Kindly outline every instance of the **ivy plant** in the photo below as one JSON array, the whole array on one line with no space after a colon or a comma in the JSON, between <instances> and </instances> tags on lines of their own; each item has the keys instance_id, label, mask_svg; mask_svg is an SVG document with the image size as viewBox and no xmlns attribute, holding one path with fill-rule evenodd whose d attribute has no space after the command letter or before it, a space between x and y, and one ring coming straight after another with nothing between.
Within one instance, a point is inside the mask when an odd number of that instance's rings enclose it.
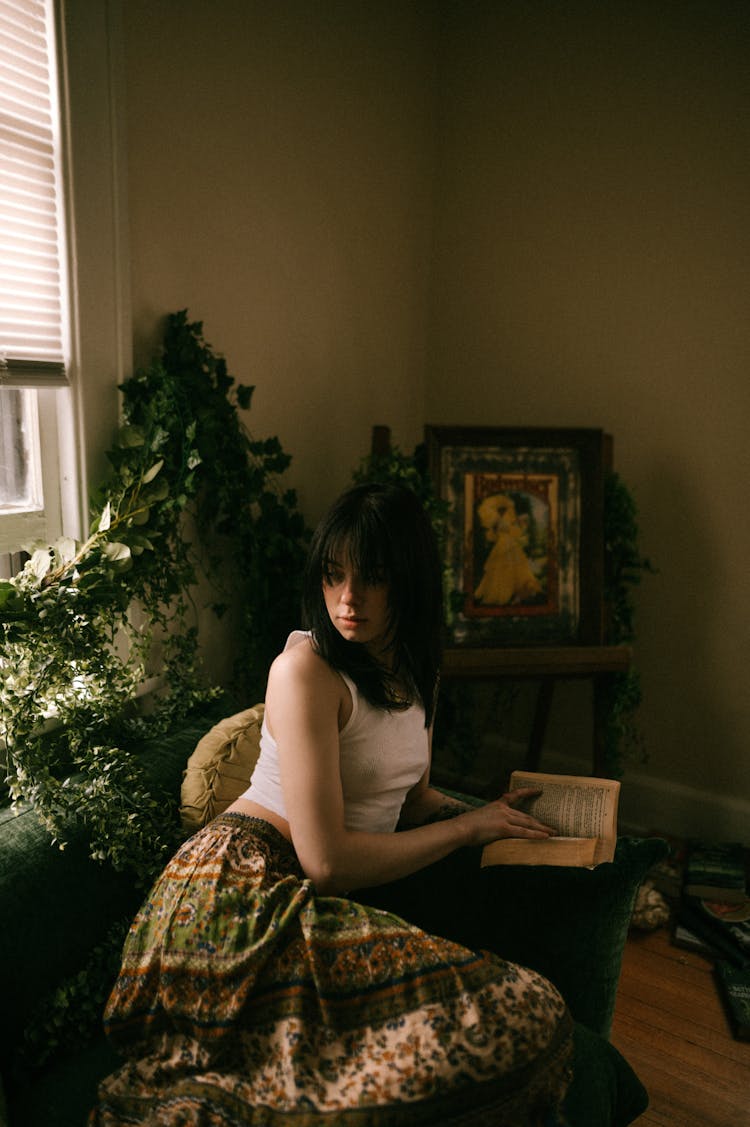
<instances>
[{"instance_id":1,"label":"ivy plant","mask_svg":"<svg viewBox=\"0 0 750 1127\"><path fill-rule=\"evenodd\" d=\"M642 574L654 574L656 570L650 559L641 553L637 506L634 496L619 474L611 470L605 477L604 510L604 597L607 610L607 641L612 644L629 644L636 638L634 589L641 583ZM646 758L643 736L637 724L637 714L642 701L641 672L633 665L626 672L613 675L606 689L607 697L603 704L607 719L605 731L605 760L609 772L614 776L622 774L623 758L628 755Z\"/></svg>"},{"instance_id":2,"label":"ivy plant","mask_svg":"<svg viewBox=\"0 0 750 1127\"><path fill-rule=\"evenodd\" d=\"M277 439L255 440L243 426L242 414L250 405L253 388L235 384L224 362L203 339L201 322L190 322L185 311L168 316L162 353L122 385L122 428L108 456L112 471L94 496L89 534L82 542L65 537L52 544L32 544L22 572L0 584L0 724L7 762L6 784L12 802L31 801L45 825L61 846L74 831L86 835L92 857L134 870L147 883L174 845L174 827L165 816L162 797L151 792L132 737L163 729L219 693L200 671L192 598L200 567L192 529L197 531L209 579L228 561L240 628L234 692L243 704L263 695L268 658L296 617L297 593L293 577L301 573L307 533L292 490L281 488L280 477L290 462ZM157 706L147 719L135 708L136 692L146 676L156 674L164 684ZM219 593L214 608L222 613Z\"/></svg>"}]
</instances>

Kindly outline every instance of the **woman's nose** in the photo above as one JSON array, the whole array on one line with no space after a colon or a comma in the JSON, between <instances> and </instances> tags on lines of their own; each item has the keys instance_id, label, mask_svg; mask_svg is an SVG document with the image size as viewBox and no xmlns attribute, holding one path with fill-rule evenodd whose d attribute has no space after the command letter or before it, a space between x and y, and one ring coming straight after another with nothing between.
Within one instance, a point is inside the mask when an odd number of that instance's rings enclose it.
<instances>
[{"instance_id":1,"label":"woman's nose","mask_svg":"<svg viewBox=\"0 0 750 1127\"><path fill-rule=\"evenodd\" d=\"M362 593L362 585L355 575L347 575L343 581L342 600L348 604L352 604L360 601Z\"/></svg>"}]
</instances>

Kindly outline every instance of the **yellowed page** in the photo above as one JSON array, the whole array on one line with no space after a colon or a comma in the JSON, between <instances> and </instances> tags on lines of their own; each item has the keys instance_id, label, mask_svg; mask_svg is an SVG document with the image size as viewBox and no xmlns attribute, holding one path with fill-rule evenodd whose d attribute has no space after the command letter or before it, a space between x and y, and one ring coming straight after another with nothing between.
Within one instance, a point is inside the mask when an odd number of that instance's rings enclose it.
<instances>
[{"instance_id":1,"label":"yellowed page","mask_svg":"<svg viewBox=\"0 0 750 1127\"><path fill-rule=\"evenodd\" d=\"M524 804L524 809L539 820L552 827L561 837L610 838L616 834L617 811L620 785L618 781L572 776L552 776L536 773L517 771L511 775L510 789L514 790L523 787L542 787L542 793Z\"/></svg>"},{"instance_id":2,"label":"yellowed page","mask_svg":"<svg viewBox=\"0 0 750 1127\"><path fill-rule=\"evenodd\" d=\"M481 863L482 867L501 864L516 865L555 865L559 866L592 867L598 863L597 858L600 844L597 838L555 837L543 840L511 838L501 839L487 845L483 851Z\"/></svg>"}]
</instances>

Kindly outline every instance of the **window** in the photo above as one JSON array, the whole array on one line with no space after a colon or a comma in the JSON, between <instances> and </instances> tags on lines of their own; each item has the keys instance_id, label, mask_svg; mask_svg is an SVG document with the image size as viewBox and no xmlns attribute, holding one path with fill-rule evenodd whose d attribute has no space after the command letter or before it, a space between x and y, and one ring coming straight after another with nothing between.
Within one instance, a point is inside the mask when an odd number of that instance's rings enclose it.
<instances>
[{"instance_id":1,"label":"window","mask_svg":"<svg viewBox=\"0 0 750 1127\"><path fill-rule=\"evenodd\" d=\"M50 390L67 386L68 299L62 184L62 147L52 0L0 0L0 207L0 552L14 551L29 539L52 538L60 532L60 482L57 425L65 392Z\"/></svg>"},{"instance_id":2,"label":"window","mask_svg":"<svg viewBox=\"0 0 750 1127\"><path fill-rule=\"evenodd\" d=\"M35 471L38 462L37 419L29 399L23 391L9 388L0 388L0 506L5 511L26 510L38 507L39 488Z\"/></svg>"},{"instance_id":3,"label":"window","mask_svg":"<svg viewBox=\"0 0 750 1127\"><path fill-rule=\"evenodd\" d=\"M8 96L10 61L19 70L8 21L17 25L26 11L43 12L48 49L56 48L59 81L50 81L49 90L58 99L53 129L62 188L56 198L61 290L61 359L41 352L30 367L19 361L32 359L26 352L13 364L13 385L8 369L0 380L0 416L10 418L11 435L5 445L19 464L13 469L14 481L30 472L43 508L10 507L7 500L0 500L0 575L17 572L20 544L32 539L54 540L61 532L80 539L88 527L88 496L108 467L103 453L110 445L118 423L118 386L132 371L126 179L124 153L122 0L97 0L97 4L65 3L61 0L0 0L0 83L0 100ZM0 139L10 144L11 121L18 113L2 101L0 105ZM0 148L0 214L3 210L3 185L7 180L7 160ZM0 272L0 322L10 307ZM0 482L7 472L6 452L0 446ZM6 258L5 236L0 232L0 262ZM19 398L10 391L22 391L26 407L19 412ZM40 436L34 446L34 415ZM4 347L0 323L0 350Z\"/></svg>"}]
</instances>

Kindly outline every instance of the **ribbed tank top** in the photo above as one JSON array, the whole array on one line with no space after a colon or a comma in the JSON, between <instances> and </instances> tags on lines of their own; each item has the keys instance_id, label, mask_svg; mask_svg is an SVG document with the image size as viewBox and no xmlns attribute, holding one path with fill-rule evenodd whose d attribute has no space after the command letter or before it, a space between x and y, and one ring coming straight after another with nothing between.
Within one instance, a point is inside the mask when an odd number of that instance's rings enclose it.
<instances>
[{"instance_id":1,"label":"ribbed tank top","mask_svg":"<svg viewBox=\"0 0 750 1127\"><path fill-rule=\"evenodd\" d=\"M352 714L340 734L340 769L344 802L345 824L348 829L372 832L391 832L395 830L406 794L424 774L429 762L428 734L424 724L424 710L416 704L403 711L387 712L374 707L361 696L352 680L346 674L340 673L352 697ZM261 730L260 753L248 788L241 797L251 800L286 818L287 814L282 791L277 746L264 719ZM284 649L300 643L310 636L304 631L294 631L289 638Z\"/></svg>"}]
</instances>

